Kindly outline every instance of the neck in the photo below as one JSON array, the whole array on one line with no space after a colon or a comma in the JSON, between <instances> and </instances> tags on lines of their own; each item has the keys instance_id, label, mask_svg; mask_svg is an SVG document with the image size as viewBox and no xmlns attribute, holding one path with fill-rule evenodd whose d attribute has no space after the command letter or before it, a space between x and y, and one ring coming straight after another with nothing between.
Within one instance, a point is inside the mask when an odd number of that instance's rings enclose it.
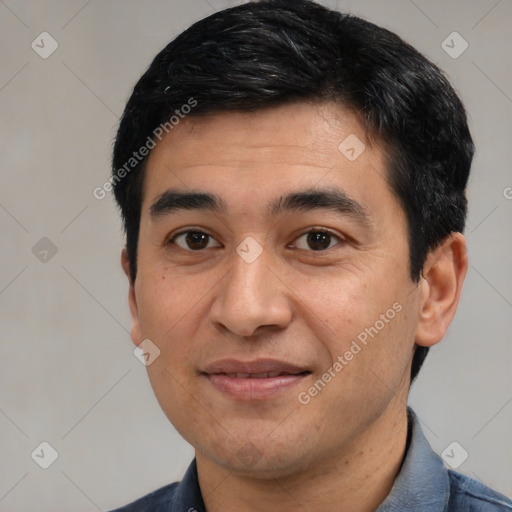
<instances>
[{"instance_id":1,"label":"neck","mask_svg":"<svg viewBox=\"0 0 512 512\"><path fill-rule=\"evenodd\" d=\"M400 468L405 452L407 433L407 417L405 407L400 403L390 407L349 445L331 453L303 471L274 479L241 476L219 465L197 451L196 456L199 481L207 512L231 512L242 510L249 512L261 512L278 509L282 512L295 511L301 508L310 512L330 511L373 512L389 493Z\"/></svg>"}]
</instances>

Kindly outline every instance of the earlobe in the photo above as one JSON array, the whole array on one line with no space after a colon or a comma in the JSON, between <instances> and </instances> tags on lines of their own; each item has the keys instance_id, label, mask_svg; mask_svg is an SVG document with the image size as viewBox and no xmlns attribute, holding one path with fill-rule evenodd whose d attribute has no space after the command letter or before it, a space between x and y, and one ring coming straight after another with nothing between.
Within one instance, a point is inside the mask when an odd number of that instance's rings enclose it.
<instances>
[{"instance_id":1,"label":"earlobe","mask_svg":"<svg viewBox=\"0 0 512 512\"><path fill-rule=\"evenodd\" d=\"M130 262L126 248L124 248L121 254L121 264L129 282L129 290L128 297L131 320L131 339L135 345L139 345L142 341L142 336L140 323L139 319L137 302L134 283L131 278L130 266Z\"/></svg>"},{"instance_id":2,"label":"earlobe","mask_svg":"<svg viewBox=\"0 0 512 512\"><path fill-rule=\"evenodd\" d=\"M416 330L415 341L417 345L429 347L434 345L442 340L455 314L460 298L463 282L467 272L468 263L465 237L460 233L452 233L436 248L431 251L427 257L420 283L420 301L419 322Z\"/></svg>"}]
</instances>

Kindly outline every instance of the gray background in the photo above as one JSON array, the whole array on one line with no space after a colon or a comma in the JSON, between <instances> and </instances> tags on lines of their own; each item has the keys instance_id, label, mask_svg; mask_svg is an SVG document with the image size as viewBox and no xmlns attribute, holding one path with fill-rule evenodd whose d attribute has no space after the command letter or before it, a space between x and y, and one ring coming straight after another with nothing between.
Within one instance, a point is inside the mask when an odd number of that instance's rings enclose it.
<instances>
[{"instance_id":1,"label":"gray background","mask_svg":"<svg viewBox=\"0 0 512 512\"><path fill-rule=\"evenodd\" d=\"M131 89L156 52L188 25L218 9L241 2L203 0L101 1L97 0L49 1L0 0L0 157L1 161L0 218L1 239L0 294L2 365L0 376L0 511L67 511L106 510L181 477L194 453L169 424L153 397L143 365L134 357L129 332L127 285L118 262L123 239L118 216L110 197L97 201L91 192L108 178L111 145L120 114ZM400 34L445 69L467 105L472 131L478 148L469 189L470 209L468 232L470 267L459 312L444 342L432 351L410 397L435 450L440 453L455 440L470 454L459 470L512 497L511 467L512 377L510 372L512 319L512 190L511 159L512 87L511 83L512 5L510 0L455 1L395 0L379 1L325 1L326 5L363 16ZM44 440L57 450L59 458L45 471L35 463L30 454ZM467 50L456 59L447 54L440 44L455 30L470 44ZM30 46L46 30L60 45L52 55L43 60ZM58 249L54 256L48 243L46 236ZM460 51L461 39L448 44Z\"/></svg>"}]
</instances>

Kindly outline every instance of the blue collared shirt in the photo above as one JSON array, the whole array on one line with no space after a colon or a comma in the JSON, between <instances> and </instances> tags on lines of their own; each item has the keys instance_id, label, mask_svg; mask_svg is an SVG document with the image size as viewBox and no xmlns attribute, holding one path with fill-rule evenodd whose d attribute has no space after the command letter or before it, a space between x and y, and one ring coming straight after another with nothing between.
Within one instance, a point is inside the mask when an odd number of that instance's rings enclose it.
<instances>
[{"instance_id":1,"label":"blue collared shirt","mask_svg":"<svg viewBox=\"0 0 512 512\"><path fill-rule=\"evenodd\" d=\"M408 408L409 424L408 446L402 466L389 494L375 512L499 512L512 511L512 500L496 492L477 481L444 467L442 460L432 449L424 435L415 413ZM112 512L205 512L205 507L203 502L199 485L195 459L189 467L182 481L168 485L145 496L132 503Z\"/></svg>"}]
</instances>

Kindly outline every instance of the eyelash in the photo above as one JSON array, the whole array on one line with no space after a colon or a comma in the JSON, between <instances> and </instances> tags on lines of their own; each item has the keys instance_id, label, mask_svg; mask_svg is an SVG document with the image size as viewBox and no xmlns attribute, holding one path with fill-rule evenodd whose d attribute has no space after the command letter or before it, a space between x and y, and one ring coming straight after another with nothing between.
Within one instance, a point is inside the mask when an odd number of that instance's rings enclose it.
<instances>
[{"instance_id":1,"label":"eyelash","mask_svg":"<svg viewBox=\"0 0 512 512\"><path fill-rule=\"evenodd\" d=\"M315 233L319 233L327 235L337 240L335 246L324 249L317 250L309 249L300 249L310 252L325 252L335 247L346 241L343 238L329 230L324 228L310 228L309 230L302 233L294 238L294 243L302 237ZM195 250L188 248L186 249L177 245L175 241L178 237L182 235L186 235L192 233L203 235L205 235L211 239L216 240L213 236L200 230L188 229L175 234L166 242L166 245L175 245L181 249L191 252L202 252L209 247ZM289 247L289 244L286 246Z\"/></svg>"},{"instance_id":2,"label":"eyelash","mask_svg":"<svg viewBox=\"0 0 512 512\"><path fill-rule=\"evenodd\" d=\"M303 233L294 239L294 242L303 237L314 233L318 233L327 235L331 237L331 239L336 239L337 243L333 247L329 247L325 249L320 250L306 249L301 249L310 252L325 252L339 245L345 241L344 239L331 231L327 229L323 228L313 228Z\"/></svg>"},{"instance_id":3,"label":"eyelash","mask_svg":"<svg viewBox=\"0 0 512 512\"><path fill-rule=\"evenodd\" d=\"M189 230L182 231L178 233L177 233L170 238L166 244L167 245L178 245L174 242L179 236L186 235L192 233L205 235L211 239L216 240L213 236L198 229L187 229ZM202 252L202 250L197 250L195 251L191 249L185 249L182 247L178 246L180 249L187 250L191 252Z\"/></svg>"}]
</instances>

